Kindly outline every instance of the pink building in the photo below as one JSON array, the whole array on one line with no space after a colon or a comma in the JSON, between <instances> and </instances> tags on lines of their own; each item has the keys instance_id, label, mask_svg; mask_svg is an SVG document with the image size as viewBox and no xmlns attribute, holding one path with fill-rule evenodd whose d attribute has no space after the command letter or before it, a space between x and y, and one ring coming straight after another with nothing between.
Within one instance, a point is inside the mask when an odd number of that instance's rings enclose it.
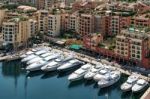
<instances>
[{"instance_id":1,"label":"pink building","mask_svg":"<svg viewBox=\"0 0 150 99\"><path fill-rule=\"evenodd\" d=\"M149 19L150 15L146 14L148 15L135 16L137 17L132 18L131 23L135 25L133 26L140 27L150 27L150 17Z\"/></svg>"}]
</instances>

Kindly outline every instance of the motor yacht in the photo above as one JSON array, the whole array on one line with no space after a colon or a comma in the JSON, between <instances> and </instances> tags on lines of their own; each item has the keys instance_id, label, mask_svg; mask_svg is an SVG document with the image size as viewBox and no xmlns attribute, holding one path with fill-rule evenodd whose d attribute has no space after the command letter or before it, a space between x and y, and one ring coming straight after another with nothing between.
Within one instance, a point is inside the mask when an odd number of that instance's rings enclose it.
<instances>
[{"instance_id":1,"label":"motor yacht","mask_svg":"<svg viewBox=\"0 0 150 99\"><path fill-rule=\"evenodd\" d=\"M48 50L42 50L38 51L34 54L39 55L40 55L48 52L46 51Z\"/></svg>"},{"instance_id":2,"label":"motor yacht","mask_svg":"<svg viewBox=\"0 0 150 99\"><path fill-rule=\"evenodd\" d=\"M122 87L120 87L122 91L126 92L127 91L131 91L131 89L136 82L138 80L139 76L132 74L132 75L128 77L127 81L120 86Z\"/></svg>"},{"instance_id":3,"label":"motor yacht","mask_svg":"<svg viewBox=\"0 0 150 99\"><path fill-rule=\"evenodd\" d=\"M70 81L74 81L79 80L84 78L84 76L92 66L91 64L86 64L84 65L80 68L71 74L69 75L68 80Z\"/></svg>"},{"instance_id":4,"label":"motor yacht","mask_svg":"<svg viewBox=\"0 0 150 99\"><path fill-rule=\"evenodd\" d=\"M140 80L136 80L138 81L134 84L132 88L132 92L136 93L141 91L145 89L147 87L148 83L147 81L143 79L138 79Z\"/></svg>"},{"instance_id":5,"label":"motor yacht","mask_svg":"<svg viewBox=\"0 0 150 99\"><path fill-rule=\"evenodd\" d=\"M49 61L53 59L59 58L61 55L60 53L55 53L51 54L51 55L44 58L45 61Z\"/></svg>"},{"instance_id":6,"label":"motor yacht","mask_svg":"<svg viewBox=\"0 0 150 99\"><path fill-rule=\"evenodd\" d=\"M22 59L21 62L25 62L35 58L37 57L39 57L33 54L31 55L30 55Z\"/></svg>"},{"instance_id":7,"label":"motor yacht","mask_svg":"<svg viewBox=\"0 0 150 99\"><path fill-rule=\"evenodd\" d=\"M42 53L41 57L44 58L51 55L53 53L49 52L48 52L43 54Z\"/></svg>"},{"instance_id":8,"label":"motor yacht","mask_svg":"<svg viewBox=\"0 0 150 99\"><path fill-rule=\"evenodd\" d=\"M61 57L54 60L50 62L41 68L41 70L46 71L52 71L57 70L58 67L64 63L74 58L71 56L69 57L62 57L64 58Z\"/></svg>"},{"instance_id":9,"label":"motor yacht","mask_svg":"<svg viewBox=\"0 0 150 99\"><path fill-rule=\"evenodd\" d=\"M76 59L73 59L67 62L61 66L56 69L60 71L65 71L69 69L78 67L82 64L84 63Z\"/></svg>"},{"instance_id":10,"label":"motor yacht","mask_svg":"<svg viewBox=\"0 0 150 99\"><path fill-rule=\"evenodd\" d=\"M26 70L31 71L33 71L40 70L42 66L46 64L48 62L41 60L39 61L34 63L27 66L26 69Z\"/></svg>"},{"instance_id":11,"label":"motor yacht","mask_svg":"<svg viewBox=\"0 0 150 99\"><path fill-rule=\"evenodd\" d=\"M33 51L29 51L19 57L24 58L28 56L29 55L34 54L34 52Z\"/></svg>"},{"instance_id":12,"label":"motor yacht","mask_svg":"<svg viewBox=\"0 0 150 99\"><path fill-rule=\"evenodd\" d=\"M38 56L38 57L32 59L28 61L27 62L28 65L34 63L34 62L38 62L38 61L42 60L42 58Z\"/></svg>"},{"instance_id":13,"label":"motor yacht","mask_svg":"<svg viewBox=\"0 0 150 99\"><path fill-rule=\"evenodd\" d=\"M108 87L114 84L119 81L119 80L121 76L121 75L120 71L114 71L112 72L111 72L105 75L105 77L104 77L98 81L98 86L101 88Z\"/></svg>"},{"instance_id":14,"label":"motor yacht","mask_svg":"<svg viewBox=\"0 0 150 99\"><path fill-rule=\"evenodd\" d=\"M85 79L90 80L97 74L99 70L103 68L104 67L102 67L98 65L94 66L91 67L91 68L84 76Z\"/></svg>"},{"instance_id":15,"label":"motor yacht","mask_svg":"<svg viewBox=\"0 0 150 99\"><path fill-rule=\"evenodd\" d=\"M109 73L109 70L107 69L103 69L99 71L98 72L93 78L95 81L99 81L99 80L104 78L107 73Z\"/></svg>"}]
</instances>

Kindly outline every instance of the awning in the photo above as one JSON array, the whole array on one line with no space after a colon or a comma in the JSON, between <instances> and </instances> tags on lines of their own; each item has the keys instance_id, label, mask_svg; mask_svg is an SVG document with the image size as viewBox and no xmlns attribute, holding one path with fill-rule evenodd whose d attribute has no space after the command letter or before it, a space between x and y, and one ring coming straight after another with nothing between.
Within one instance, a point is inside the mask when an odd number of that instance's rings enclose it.
<instances>
[{"instance_id":1,"label":"awning","mask_svg":"<svg viewBox=\"0 0 150 99\"><path fill-rule=\"evenodd\" d=\"M73 49L78 50L83 46L81 45L74 44L70 46L70 49Z\"/></svg>"}]
</instances>

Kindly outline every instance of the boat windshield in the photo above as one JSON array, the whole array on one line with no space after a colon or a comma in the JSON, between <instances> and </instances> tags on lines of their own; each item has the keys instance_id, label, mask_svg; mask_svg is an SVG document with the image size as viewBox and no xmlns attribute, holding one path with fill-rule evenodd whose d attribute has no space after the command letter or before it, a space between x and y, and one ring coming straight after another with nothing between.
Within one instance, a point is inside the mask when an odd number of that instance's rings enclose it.
<instances>
[{"instance_id":1,"label":"boat windshield","mask_svg":"<svg viewBox=\"0 0 150 99\"><path fill-rule=\"evenodd\" d=\"M90 68L92 66L90 64L86 64L81 67L81 68L85 70Z\"/></svg>"},{"instance_id":2,"label":"boat windshield","mask_svg":"<svg viewBox=\"0 0 150 99\"><path fill-rule=\"evenodd\" d=\"M127 82L128 84L132 84L133 82L133 81L128 79Z\"/></svg>"},{"instance_id":3,"label":"boat windshield","mask_svg":"<svg viewBox=\"0 0 150 99\"><path fill-rule=\"evenodd\" d=\"M137 81L137 84L140 85L144 85L145 84L145 80L141 79Z\"/></svg>"},{"instance_id":4,"label":"boat windshield","mask_svg":"<svg viewBox=\"0 0 150 99\"><path fill-rule=\"evenodd\" d=\"M72 60L68 62L72 64L73 64L79 61L77 60Z\"/></svg>"}]
</instances>

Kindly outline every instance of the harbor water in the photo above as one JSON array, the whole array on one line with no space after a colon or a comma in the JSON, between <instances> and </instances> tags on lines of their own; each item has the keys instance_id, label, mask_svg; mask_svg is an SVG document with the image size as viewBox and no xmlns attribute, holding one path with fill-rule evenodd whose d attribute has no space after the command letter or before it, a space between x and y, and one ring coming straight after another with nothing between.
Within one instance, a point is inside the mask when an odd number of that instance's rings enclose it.
<instances>
[{"instance_id":1,"label":"harbor water","mask_svg":"<svg viewBox=\"0 0 150 99\"><path fill-rule=\"evenodd\" d=\"M33 72L27 72L24 70L20 61L14 61L12 62L6 62L0 63L0 90L1 94L0 95L1 99L140 99L143 93L142 92L135 94L131 92L129 92L125 93L120 90L120 86L127 78L127 76L123 75L122 76L118 83L110 87L102 89L98 88L98 87L94 81L87 81L83 79L83 80L70 83L67 79L68 76L72 71L67 72L63 73L58 73L57 71L45 73L41 71Z\"/></svg>"}]
</instances>

